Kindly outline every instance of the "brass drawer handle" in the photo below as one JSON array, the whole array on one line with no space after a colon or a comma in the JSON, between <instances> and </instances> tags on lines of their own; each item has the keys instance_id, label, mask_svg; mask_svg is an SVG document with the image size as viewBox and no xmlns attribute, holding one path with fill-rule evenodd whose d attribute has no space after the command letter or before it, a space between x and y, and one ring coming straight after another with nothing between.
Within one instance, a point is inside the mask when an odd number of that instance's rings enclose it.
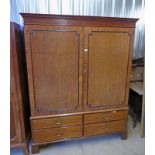
<instances>
[{"instance_id":1,"label":"brass drawer handle","mask_svg":"<svg viewBox=\"0 0 155 155\"><path fill-rule=\"evenodd\" d=\"M55 136L60 137L64 136L62 135L64 134L58 134Z\"/></svg>"},{"instance_id":2,"label":"brass drawer handle","mask_svg":"<svg viewBox=\"0 0 155 155\"><path fill-rule=\"evenodd\" d=\"M103 131L108 131L110 129L107 127L102 128Z\"/></svg>"},{"instance_id":3,"label":"brass drawer handle","mask_svg":"<svg viewBox=\"0 0 155 155\"><path fill-rule=\"evenodd\" d=\"M110 129L108 128L103 129L106 131Z\"/></svg>"},{"instance_id":4,"label":"brass drawer handle","mask_svg":"<svg viewBox=\"0 0 155 155\"><path fill-rule=\"evenodd\" d=\"M111 119L108 117L103 117L103 119L107 120Z\"/></svg>"},{"instance_id":5,"label":"brass drawer handle","mask_svg":"<svg viewBox=\"0 0 155 155\"><path fill-rule=\"evenodd\" d=\"M105 117L106 120L110 118L109 117Z\"/></svg>"},{"instance_id":6,"label":"brass drawer handle","mask_svg":"<svg viewBox=\"0 0 155 155\"><path fill-rule=\"evenodd\" d=\"M58 125L62 125L63 124L63 120L59 119L57 119L56 121L55 119L55 124Z\"/></svg>"}]
</instances>

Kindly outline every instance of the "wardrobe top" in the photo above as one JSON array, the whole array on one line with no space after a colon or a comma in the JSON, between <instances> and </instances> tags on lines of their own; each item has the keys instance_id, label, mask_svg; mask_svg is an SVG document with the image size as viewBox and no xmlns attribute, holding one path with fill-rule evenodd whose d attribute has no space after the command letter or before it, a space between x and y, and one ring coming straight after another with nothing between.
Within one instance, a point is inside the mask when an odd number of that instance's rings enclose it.
<instances>
[{"instance_id":1,"label":"wardrobe top","mask_svg":"<svg viewBox=\"0 0 155 155\"><path fill-rule=\"evenodd\" d=\"M83 26L106 26L119 27L123 27L134 28L137 20L139 19L133 18L122 18L110 17L92 16L83 16L69 15L65 15L47 14L43 14L25 13L20 13L24 20L24 25L30 24L45 25L58 25Z\"/></svg>"}]
</instances>

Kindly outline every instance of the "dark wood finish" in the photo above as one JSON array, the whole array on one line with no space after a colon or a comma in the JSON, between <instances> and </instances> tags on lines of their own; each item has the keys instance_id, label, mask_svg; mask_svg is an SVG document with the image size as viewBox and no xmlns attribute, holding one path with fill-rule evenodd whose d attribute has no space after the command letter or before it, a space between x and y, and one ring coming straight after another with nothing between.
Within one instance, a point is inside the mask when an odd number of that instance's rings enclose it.
<instances>
[{"instance_id":1,"label":"dark wood finish","mask_svg":"<svg viewBox=\"0 0 155 155\"><path fill-rule=\"evenodd\" d=\"M10 138L15 140L16 136L16 131L15 124L15 120L13 108L13 103L11 103L10 106L10 125L12 129L11 128L10 134ZM11 101L13 100L12 98Z\"/></svg>"},{"instance_id":2,"label":"dark wood finish","mask_svg":"<svg viewBox=\"0 0 155 155\"><path fill-rule=\"evenodd\" d=\"M31 125L32 129L40 129L44 128L59 127L73 125L78 124L82 124L82 115L77 115L73 116L69 116L59 117L48 118L36 119L32 119L31 121Z\"/></svg>"},{"instance_id":3,"label":"dark wood finish","mask_svg":"<svg viewBox=\"0 0 155 155\"><path fill-rule=\"evenodd\" d=\"M129 97L129 114L132 116L133 120L133 127L136 127L137 120L140 120L141 115L142 111L142 102L144 91L144 87L143 89L144 83L143 85L144 77L144 58L139 58L132 60L133 62L131 76L130 90Z\"/></svg>"},{"instance_id":4,"label":"dark wood finish","mask_svg":"<svg viewBox=\"0 0 155 155\"><path fill-rule=\"evenodd\" d=\"M28 74L29 89L31 110L32 142L32 153L39 151L39 146L46 143L54 142L77 137L84 137L103 134L121 133L123 137L126 137L127 131L128 98L130 77L132 52L134 37L134 30L137 19L114 18L102 17L80 16L48 15L38 14L22 14L24 19L25 31L25 39ZM64 134L59 137L57 132L61 132ZM102 129L105 128L108 127L106 131Z\"/></svg>"},{"instance_id":5,"label":"dark wood finish","mask_svg":"<svg viewBox=\"0 0 155 155\"><path fill-rule=\"evenodd\" d=\"M22 36L22 28L18 25L14 23L11 23L10 26L10 75L11 73L10 80L10 138L11 148L15 148L20 147L24 149L25 154L28 154L28 147L27 147L29 140L30 133L30 129L29 116L30 116L29 103L28 94L26 73L26 69L24 57L23 39Z\"/></svg>"},{"instance_id":6,"label":"dark wood finish","mask_svg":"<svg viewBox=\"0 0 155 155\"><path fill-rule=\"evenodd\" d=\"M138 93L131 89L130 88L129 101L129 109L130 107L129 112L129 114L132 116L133 120L133 127L136 127L137 121L140 120L142 111L142 103L143 95L138 94Z\"/></svg>"},{"instance_id":7,"label":"dark wood finish","mask_svg":"<svg viewBox=\"0 0 155 155\"><path fill-rule=\"evenodd\" d=\"M21 13L21 14L24 19L24 24L41 25L39 24L46 25L60 25L81 26L100 26L117 27L124 27L133 28L135 27L135 23L138 19L123 18L107 17L89 16L79 16L73 15L75 16L65 15L57 15L41 14L37 14Z\"/></svg>"}]
</instances>

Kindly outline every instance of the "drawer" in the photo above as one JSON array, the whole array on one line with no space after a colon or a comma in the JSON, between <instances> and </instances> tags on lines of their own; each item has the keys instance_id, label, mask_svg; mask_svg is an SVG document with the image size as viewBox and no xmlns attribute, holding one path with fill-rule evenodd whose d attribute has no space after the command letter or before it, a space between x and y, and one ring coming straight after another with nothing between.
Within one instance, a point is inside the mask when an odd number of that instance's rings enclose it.
<instances>
[{"instance_id":1,"label":"drawer","mask_svg":"<svg viewBox=\"0 0 155 155\"><path fill-rule=\"evenodd\" d=\"M126 119L128 114L128 110L120 110L118 111L102 112L99 113L89 114L84 115L84 124L93 123L108 121L118 120L125 119Z\"/></svg>"},{"instance_id":2,"label":"drawer","mask_svg":"<svg viewBox=\"0 0 155 155\"><path fill-rule=\"evenodd\" d=\"M72 138L81 137L82 135L82 125L77 125L75 126L65 127L57 128L43 129L37 130L33 130L32 132L33 142L38 143L47 142L60 140Z\"/></svg>"},{"instance_id":3,"label":"drawer","mask_svg":"<svg viewBox=\"0 0 155 155\"><path fill-rule=\"evenodd\" d=\"M102 134L117 132L122 131L126 129L126 120L119 120L121 121L116 121L108 122L100 123L90 124L84 125L84 136L88 136Z\"/></svg>"},{"instance_id":4,"label":"drawer","mask_svg":"<svg viewBox=\"0 0 155 155\"><path fill-rule=\"evenodd\" d=\"M40 129L45 128L58 127L67 126L69 125L82 124L82 115L76 115L74 116L68 116L58 117L48 118L32 119L31 121L31 125L32 129Z\"/></svg>"}]
</instances>

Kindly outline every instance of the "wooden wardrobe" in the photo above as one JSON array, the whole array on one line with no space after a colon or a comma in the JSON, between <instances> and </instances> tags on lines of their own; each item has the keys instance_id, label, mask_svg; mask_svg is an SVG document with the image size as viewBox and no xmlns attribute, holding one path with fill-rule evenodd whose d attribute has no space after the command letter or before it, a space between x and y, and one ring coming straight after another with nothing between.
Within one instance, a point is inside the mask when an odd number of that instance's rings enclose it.
<instances>
[{"instance_id":1,"label":"wooden wardrobe","mask_svg":"<svg viewBox=\"0 0 155 155\"><path fill-rule=\"evenodd\" d=\"M128 97L129 89L130 73L134 36L135 24L138 19L114 18L102 17L80 16L55 15L35 14L28 14L22 13L24 20L24 27L27 63L30 101L31 109L31 115L32 145L32 153L35 153L39 151L39 146L43 144L66 140L76 138L117 133L121 133L123 139L127 138Z\"/></svg>"},{"instance_id":2,"label":"wooden wardrobe","mask_svg":"<svg viewBox=\"0 0 155 155\"><path fill-rule=\"evenodd\" d=\"M26 66L24 50L23 37L22 27L15 23L11 22L10 25L10 147L13 148L21 148L25 151L23 152L28 155L28 144L30 137L30 125L29 120L30 112L29 103L28 90L27 83Z\"/></svg>"}]
</instances>

